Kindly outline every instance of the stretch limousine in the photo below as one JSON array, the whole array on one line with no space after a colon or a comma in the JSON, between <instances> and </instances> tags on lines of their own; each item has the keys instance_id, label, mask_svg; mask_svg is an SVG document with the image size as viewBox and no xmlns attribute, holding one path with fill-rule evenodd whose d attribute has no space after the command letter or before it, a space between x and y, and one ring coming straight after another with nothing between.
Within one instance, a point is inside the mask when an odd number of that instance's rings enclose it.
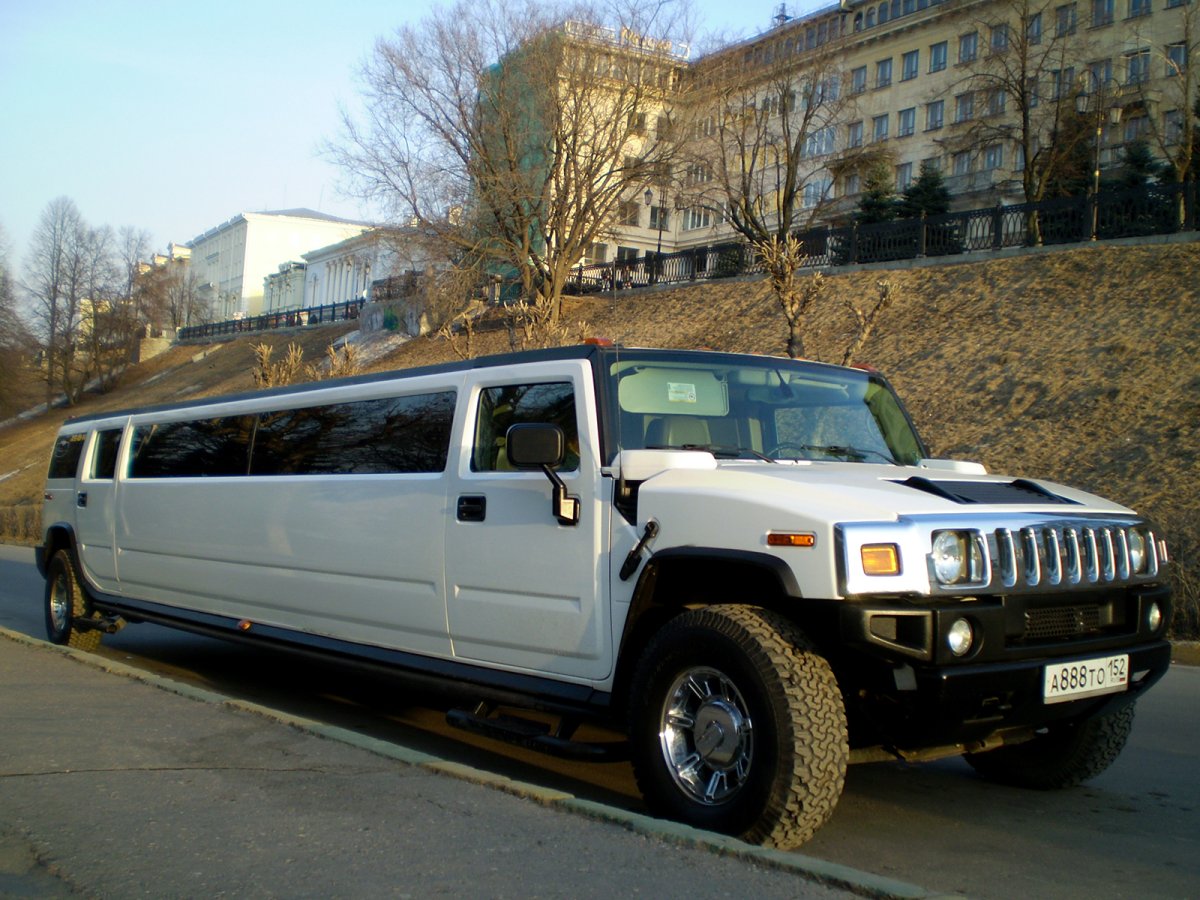
<instances>
[{"instance_id":1,"label":"stretch limousine","mask_svg":"<svg viewBox=\"0 0 1200 900\"><path fill-rule=\"evenodd\" d=\"M1062 485L987 474L979 464L932 459L886 379L874 372L770 357L582 345L76 418L63 424L49 465L39 563L46 578L45 615L50 640L87 647L127 622L150 622L339 659L453 689L465 702L448 715L459 726L549 752L603 761L628 755L651 812L782 848L804 842L832 815L849 761L962 755L987 778L1041 788L1076 784L1109 766L1130 734L1135 701L1169 666L1167 546L1149 523L1123 506ZM579 741L576 726L585 720L618 727L625 742Z\"/></svg>"}]
</instances>

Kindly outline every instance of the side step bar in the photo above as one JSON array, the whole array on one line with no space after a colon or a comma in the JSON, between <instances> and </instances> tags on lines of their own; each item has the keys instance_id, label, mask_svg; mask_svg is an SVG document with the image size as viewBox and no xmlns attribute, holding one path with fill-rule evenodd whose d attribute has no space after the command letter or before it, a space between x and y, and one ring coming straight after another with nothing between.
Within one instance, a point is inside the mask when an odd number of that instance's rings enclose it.
<instances>
[{"instance_id":1,"label":"side step bar","mask_svg":"<svg viewBox=\"0 0 1200 900\"><path fill-rule=\"evenodd\" d=\"M592 762L619 762L629 759L629 749L626 741L612 742L589 742L572 740L572 736L579 725L578 721L561 718L558 728L552 731L550 724L507 714L492 716L493 706L482 702L474 710L452 709L446 713L446 722L455 728L557 757Z\"/></svg>"},{"instance_id":2,"label":"side step bar","mask_svg":"<svg viewBox=\"0 0 1200 900\"><path fill-rule=\"evenodd\" d=\"M115 634L124 628L127 622L121 615L112 615L104 616L96 615L88 617L80 617L73 619L71 624L72 628L81 631L99 631L104 634Z\"/></svg>"}]
</instances>

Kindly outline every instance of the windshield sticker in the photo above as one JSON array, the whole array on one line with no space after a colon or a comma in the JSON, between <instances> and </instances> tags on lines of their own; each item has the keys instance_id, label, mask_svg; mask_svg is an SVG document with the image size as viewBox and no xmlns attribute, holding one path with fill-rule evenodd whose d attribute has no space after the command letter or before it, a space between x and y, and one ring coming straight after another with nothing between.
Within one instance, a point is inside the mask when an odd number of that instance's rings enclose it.
<instances>
[{"instance_id":1,"label":"windshield sticker","mask_svg":"<svg viewBox=\"0 0 1200 900\"><path fill-rule=\"evenodd\" d=\"M685 383L668 382L668 401L672 403L684 403L693 404L697 403L697 397L695 384Z\"/></svg>"}]
</instances>

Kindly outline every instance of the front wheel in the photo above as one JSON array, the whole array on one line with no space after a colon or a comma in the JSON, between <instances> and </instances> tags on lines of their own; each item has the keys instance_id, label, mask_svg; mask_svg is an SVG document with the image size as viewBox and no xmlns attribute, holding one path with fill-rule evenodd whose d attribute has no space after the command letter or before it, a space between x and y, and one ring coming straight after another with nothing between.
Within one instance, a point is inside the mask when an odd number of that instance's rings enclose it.
<instances>
[{"instance_id":1,"label":"front wheel","mask_svg":"<svg viewBox=\"0 0 1200 900\"><path fill-rule=\"evenodd\" d=\"M77 627L76 622L90 615L87 600L79 584L70 551L60 550L53 555L47 568L45 598L45 617L47 634L50 642L92 652L99 646L101 635L99 630L82 630Z\"/></svg>"},{"instance_id":2,"label":"front wheel","mask_svg":"<svg viewBox=\"0 0 1200 900\"><path fill-rule=\"evenodd\" d=\"M843 788L848 755L847 727L841 694L830 667L790 621L766 609L731 605L688 611L667 624L650 642L637 669L631 689L630 734L634 772L651 813L780 848L797 846L810 838L830 817Z\"/></svg>"},{"instance_id":3,"label":"front wheel","mask_svg":"<svg viewBox=\"0 0 1200 900\"><path fill-rule=\"evenodd\" d=\"M966 760L980 775L993 781L1014 786L1044 790L1073 787L1100 774L1114 762L1125 746L1133 725L1134 703L1130 704L1113 713L1050 726L1027 742L1003 747L984 753L967 755Z\"/></svg>"}]
</instances>

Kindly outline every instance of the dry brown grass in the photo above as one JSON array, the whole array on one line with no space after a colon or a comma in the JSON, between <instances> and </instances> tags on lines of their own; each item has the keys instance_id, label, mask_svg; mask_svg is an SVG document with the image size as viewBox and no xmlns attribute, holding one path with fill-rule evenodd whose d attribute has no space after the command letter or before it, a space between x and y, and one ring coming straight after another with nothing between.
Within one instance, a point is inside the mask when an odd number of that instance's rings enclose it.
<instances>
[{"instance_id":1,"label":"dry brown grass","mask_svg":"<svg viewBox=\"0 0 1200 900\"><path fill-rule=\"evenodd\" d=\"M1165 532L1177 563L1177 632L1195 634L1200 623L1200 497L1194 484L1200 470L1200 243L1125 247L1107 245L972 263L886 271L895 297L856 360L887 372L935 454L980 460L991 470L1069 483L1108 496L1153 518ZM714 349L784 355L788 330L782 313L762 280L735 280L695 287L573 299L566 308L571 321L590 321L593 332L631 345ZM140 368L113 395L88 399L79 412L250 389L255 336L223 345L197 363L190 358L205 348L180 347ZM882 273L877 269L829 275L823 302L814 312L805 335L805 348L815 357L836 362L856 333L851 307L866 308L873 302ZM46 458L62 412L0 431L0 474L22 467L20 474L0 482L0 505L32 505L40 498ZM413 340L368 366L372 371L455 360L447 341L435 337ZM310 356L321 352L338 333L317 328L264 338L275 345L300 341ZM509 351L508 334L495 332L474 335L475 355Z\"/></svg>"}]
</instances>

